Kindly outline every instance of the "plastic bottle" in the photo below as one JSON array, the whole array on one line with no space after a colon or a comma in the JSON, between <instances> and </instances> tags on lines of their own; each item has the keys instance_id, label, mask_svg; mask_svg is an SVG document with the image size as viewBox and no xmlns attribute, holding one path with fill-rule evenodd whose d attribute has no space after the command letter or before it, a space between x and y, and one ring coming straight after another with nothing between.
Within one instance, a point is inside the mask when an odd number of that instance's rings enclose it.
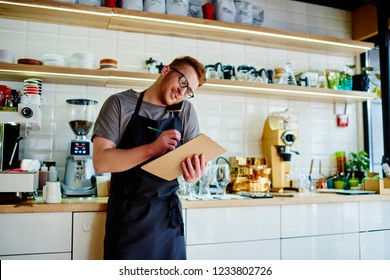
<instances>
[{"instance_id":1,"label":"plastic bottle","mask_svg":"<svg viewBox=\"0 0 390 280\"><path fill-rule=\"evenodd\" d=\"M47 180L48 180L49 176L49 174L47 166L44 164L43 164L40 169L39 174L39 179L38 190L41 191L43 190L43 186L45 185Z\"/></svg>"},{"instance_id":2,"label":"plastic bottle","mask_svg":"<svg viewBox=\"0 0 390 280\"><path fill-rule=\"evenodd\" d=\"M58 177L57 176L57 171L55 166L50 166L49 171L49 176L48 181L52 182L56 182Z\"/></svg>"}]
</instances>

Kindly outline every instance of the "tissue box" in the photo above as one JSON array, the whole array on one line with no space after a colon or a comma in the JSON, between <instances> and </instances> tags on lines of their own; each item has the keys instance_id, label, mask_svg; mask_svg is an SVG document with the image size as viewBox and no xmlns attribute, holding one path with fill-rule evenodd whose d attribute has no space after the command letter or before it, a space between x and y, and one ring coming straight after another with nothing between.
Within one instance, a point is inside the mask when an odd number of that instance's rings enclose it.
<instances>
[{"instance_id":1,"label":"tissue box","mask_svg":"<svg viewBox=\"0 0 390 280\"><path fill-rule=\"evenodd\" d=\"M369 190L376 191L377 194L390 194L390 179L386 178L382 179L366 178L364 182L364 190Z\"/></svg>"}]
</instances>

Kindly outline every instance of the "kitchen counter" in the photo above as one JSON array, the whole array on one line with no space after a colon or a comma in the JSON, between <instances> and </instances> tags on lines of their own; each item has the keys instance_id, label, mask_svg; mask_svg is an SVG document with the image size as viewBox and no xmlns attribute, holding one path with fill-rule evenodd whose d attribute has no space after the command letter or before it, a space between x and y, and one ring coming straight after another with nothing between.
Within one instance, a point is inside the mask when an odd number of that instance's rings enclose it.
<instances>
[{"instance_id":1,"label":"kitchen counter","mask_svg":"<svg viewBox=\"0 0 390 280\"><path fill-rule=\"evenodd\" d=\"M375 201L390 201L390 195L343 195L331 193L314 193L294 193L292 197L279 197L255 199L248 198L240 199L235 198L219 200L188 200L182 197L182 202L183 208L214 208L237 207L273 206L282 205L317 204L352 202ZM0 213L25 213L60 212L102 212L106 211L107 197L83 198L63 198L61 203L55 204L50 204L44 203L43 199L39 197L34 200L15 204L0 205Z\"/></svg>"}]
</instances>

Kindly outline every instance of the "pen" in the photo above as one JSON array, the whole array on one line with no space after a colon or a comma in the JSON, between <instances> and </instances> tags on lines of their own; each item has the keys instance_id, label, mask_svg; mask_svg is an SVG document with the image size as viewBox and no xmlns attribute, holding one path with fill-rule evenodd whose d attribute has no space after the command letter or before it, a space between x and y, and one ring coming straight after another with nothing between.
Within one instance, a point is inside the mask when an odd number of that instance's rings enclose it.
<instances>
[{"instance_id":1,"label":"pen","mask_svg":"<svg viewBox=\"0 0 390 280\"><path fill-rule=\"evenodd\" d=\"M163 131L159 129L148 126L147 128L151 130L152 130L162 133ZM184 140L182 137L180 140L184 141Z\"/></svg>"}]
</instances>

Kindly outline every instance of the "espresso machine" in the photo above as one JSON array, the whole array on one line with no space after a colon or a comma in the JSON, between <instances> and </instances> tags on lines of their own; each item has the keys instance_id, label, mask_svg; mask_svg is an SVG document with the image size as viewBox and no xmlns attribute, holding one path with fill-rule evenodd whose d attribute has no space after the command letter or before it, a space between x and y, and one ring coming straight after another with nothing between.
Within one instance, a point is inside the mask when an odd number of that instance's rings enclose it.
<instances>
[{"instance_id":1,"label":"espresso machine","mask_svg":"<svg viewBox=\"0 0 390 280\"><path fill-rule=\"evenodd\" d=\"M300 154L290 148L297 143L297 124L292 117L284 112L285 113L274 113L269 115L266 120L263 131L262 140L262 148L264 157L267 159L268 165L271 169L271 180L272 184L271 191L281 192L285 189L290 187L290 164L293 153Z\"/></svg>"},{"instance_id":2,"label":"espresso machine","mask_svg":"<svg viewBox=\"0 0 390 280\"><path fill-rule=\"evenodd\" d=\"M62 195L65 197L74 197L97 196L97 187L95 173L92 160L92 142L86 138L91 128L96 117L96 106L98 102L94 100L84 99L69 99L66 100L68 111L68 118L70 126L75 135L75 138L69 142L68 149L69 153L66 160L64 179L61 185L62 191Z\"/></svg>"},{"instance_id":3,"label":"espresso machine","mask_svg":"<svg viewBox=\"0 0 390 280\"><path fill-rule=\"evenodd\" d=\"M0 201L7 200L14 201L14 199L29 198L35 193L38 187L38 172L22 170L20 167L19 152L21 146L29 137L30 130L38 130L41 126L41 111L39 106L34 104L23 104L19 103L17 107L0 107Z\"/></svg>"}]
</instances>

